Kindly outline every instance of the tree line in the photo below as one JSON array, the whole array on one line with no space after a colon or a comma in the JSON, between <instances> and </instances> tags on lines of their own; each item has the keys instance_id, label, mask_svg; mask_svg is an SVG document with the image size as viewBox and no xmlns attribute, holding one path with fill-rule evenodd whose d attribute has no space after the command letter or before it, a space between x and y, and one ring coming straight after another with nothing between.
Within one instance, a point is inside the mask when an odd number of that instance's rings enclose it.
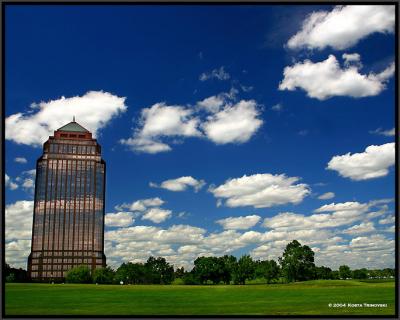
<instances>
[{"instance_id":1,"label":"tree line","mask_svg":"<svg viewBox=\"0 0 400 320\"><path fill-rule=\"evenodd\" d=\"M162 257L149 257L145 263L123 263L115 270L109 267L95 269L92 273L87 266L79 266L71 269L67 274L65 280L68 283L128 284L170 284L174 282L188 285L209 284L246 284L247 280L262 279L268 283L282 281L289 282L322 279L352 279L385 278L395 277L395 269L370 270L364 269L351 270L349 266L345 265L340 266L338 270L332 270L328 267L322 266L315 266L314 259L314 253L309 246L300 244L297 240L293 240L286 247L282 255L277 262L273 260L254 260L248 255L244 255L238 259L231 255L225 255L221 257L205 256L196 258L192 270L187 271L182 267L176 269ZM6 282L27 282L27 275L25 270L10 268L7 264L6 269Z\"/></svg>"}]
</instances>

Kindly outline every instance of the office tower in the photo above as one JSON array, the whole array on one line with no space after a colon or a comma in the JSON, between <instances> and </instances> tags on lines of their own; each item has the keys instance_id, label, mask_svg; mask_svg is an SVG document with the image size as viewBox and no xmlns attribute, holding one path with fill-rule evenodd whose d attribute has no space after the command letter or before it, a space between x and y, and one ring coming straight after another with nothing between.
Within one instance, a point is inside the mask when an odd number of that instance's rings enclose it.
<instances>
[{"instance_id":1,"label":"office tower","mask_svg":"<svg viewBox=\"0 0 400 320\"><path fill-rule=\"evenodd\" d=\"M49 281L63 278L68 270L75 266L86 265L92 270L106 266L106 258L104 254L104 225L105 191L105 163L101 156L101 148L90 132L80 125L74 120L55 131L43 145L43 155L37 160L31 252L28 259L28 272L33 280Z\"/></svg>"}]
</instances>

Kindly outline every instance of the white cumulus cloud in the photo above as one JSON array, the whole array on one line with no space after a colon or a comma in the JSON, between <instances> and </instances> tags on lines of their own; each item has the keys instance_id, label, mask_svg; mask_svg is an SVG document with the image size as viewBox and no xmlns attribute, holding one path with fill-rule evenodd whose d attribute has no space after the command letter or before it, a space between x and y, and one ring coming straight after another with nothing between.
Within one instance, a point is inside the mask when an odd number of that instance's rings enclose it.
<instances>
[{"instance_id":1,"label":"white cumulus cloud","mask_svg":"<svg viewBox=\"0 0 400 320\"><path fill-rule=\"evenodd\" d=\"M362 39L374 33L393 33L395 22L395 5L348 5L346 6L337 6L331 11L318 11L311 14L304 20L302 28L299 32L289 39L287 46L291 49L307 48L308 49L317 49L321 50L329 46L335 49L342 50L352 46Z\"/></svg>"},{"instance_id":2,"label":"white cumulus cloud","mask_svg":"<svg viewBox=\"0 0 400 320\"><path fill-rule=\"evenodd\" d=\"M180 135L185 136L196 136L200 134L196 128L197 124L197 119L191 118L192 112L184 107L178 106L168 106L164 103L158 103L150 107L142 110L142 120L143 126L141 130L141 135L148 137L154 137L162 135L171 136L176 136Z\"/></svg>"},{"instance_id":3,"label":"white cumulus cloud","mask_svg":"<svg viewBox=\"0 0 400 320\"><path fill-rule=\"evenodd\" d=\"M395 241L394 240L390 240L379 234L374 234L369 237L363 236L361 237L353 238L349 244L350 248L354 248L359 250L362 251L370 251L375 250L379 251L382 250L391 249L393 250L395 245Z\"/></svg>"},{"instance_id":4,"label":"white cumulus cloud","mask_svg":"<svg viewBox=\"0 0 400 320\"><path fill-rule=\"evenodd\" d=\"M218 220L215 222L219 224L225 229L231 230L229 229L235 230L248 229L252 227L258 223L260 221L261 217L257 215L248 215L250 216L230 217L223 219Z\"/></svg>"},{"instance_id":5,"label":"white cumulus cloud","mask_svg":"<svg viewBox=\"0 0 400 320\"><path fill-rule=\"evenodd\" d=\"M324 200L331 199L335 197L335 194L332 192L327 192L323 194L318 197L318 199Z\"/></svg>"},{"instance_id":6,"label":"white cumulus cloud","mask_svg":"<svg viewBox=\"0 0 400 320\"><path fill-rule=\"evenodd\" d=\"M12 204L6 205L5 212L5 230L6 228L5 237L6 241L13 240L30 240L31 238L33 215L33 201L22 200L16 202Z\"/></svg>"},{"instance_id":7,"label":"white cumulus cloud","mask_svg":"<svg viewBox=\"0 0 400 320\"><path fill-rule=\"evenodd\" d=\"M299 203L311 192L307 184L296 183L301 179L297 177L288 177L284 174L276 175L266 173L264 174L256 174L248 176L246 175L240 178L229 179L223 184L215 188L210 188L210 192L212 192L216 198L222 198L227 199L225 203L228 207L251 206L258 208L268 207L290 203L295 204Z\"/></svg>"},{"instance_id":8,"label":"white cumulus cloud","mask_svg":"<svg viewBox=\"0 0 400 320\"><path fill-rule=\"evenodd\" d=\"M27 159L23 157L17 157L13 160L17 163L19 163L23 164L27 163Z\"/></svg>"},{"instance_id":9,"label":"white cumulus cloud","mask_svg":"<svg viewBox=\"0 0 400 320\"><path fill-rule=\"evenodd\" d=\"M352 202L346 202L342 203L333 203L322 206L313 211L316 213L307 216L302 214L298 214L290 212L283 212L270 218L265 218L263 224L266 227L278 231L311 230L334 228L351 224L355 222L370 219L374 217L373 215L369 215L369 210L380 204L373 202L366 203ZM361 223L363 224L351 227L347 233L354 233L364 231L368 228L371 230L371 223ZM385 210L382 214L386 212Z\"/></svg>"},{"instance_id":10,"label":"white cumulus cloud","mask_svg":"<svg viewBox=\"0 0 400 320\"><path fill-rule=\"evenodd\" d=\"M392 225L392 226L385 229L384 232L391 233L395 233L396 230L395 225Z\"/></svg>"},{"instance_id":11,"label":"white cumulus cloud","mask_svg":"<svg viewBox=\"0 0 400 320\"><path fill-rule=\"evenodd\" d=\"M5 176L5 187L10 189L11 190L16 190L18 188L18 184L13 181L6 173Z\"/></svg>"},{"instance_id":12,"label":"white cumulus cloud","mask_svg":"<svg viewBox=\"0 0 400 320\"><path fill-rule=\"evenodd\" d=\"M318 214L314 214L307 216L290 212L283 212L271 218L266 218L263 224L265 227L279 231L311 230L337 227L350 224L363 218L364 210L358 209L359 210L347 211L335 211L331 213Z\"/></svg>"},{"instance_id":13,"label":"white cumulus cloud","mask_svg":"<svg viewBox=\"0 0 400 320\"><path fill-rule=\"evenodd\" d=\"M128 146L133 150L139 152L148 153L153 154L162 152L171 151L172 149L169 145L162 142L153 140L145 137L133 137L135 138L121 139L120 142L121 143Z\"/></svg>"},{"instance_id":14,"label":"white cumulus cloud","mask_svg":"<svg viewBox=\"0 0 400 320\"><path fill-rule=\"evenodd\" d=\"M160 184L159 185L155 183L151 182L150 181L150 186L153 187L157 187L177 192L187 190L188 187L193 187L196 192L202 188L205 184L205 180L198 180L190 176L184 176L175 179L171 179L164 181Z\"/></svg>"},{"instance_id":15,"label":"white cumulus cloud","mask_svg":"<svg viewBox=\"0 0 400 320\"><path fill-rule=\"evenodd\" d=\"M349 178L357 181L371 179L386 176L389 172L389 168L395 164L395 143L388 143L386 144L377 146L373 145L367 147L364 152L351 154L350 152L344 155L334 156L328 163L327 169L336 171L343 177Z\"/></svg>"},{"instance_id":16,"label":"white cumulus cloud","mask_svg":"<svg viewBox=\"0 0 400 320\"><path fill-rule=\"evenodd\" d=\"M362 67L361 58L360 54L356 53L350 54L345 53L342 55L343 61L344 59L344 64L346 67L353 66L360 68Z\"/></svg>"},{"instance_id":17,"label":"white cumulus cloud","mask_svg":"<svg viewBox=\"0 0 400 320\"><path fill-rule=\"evenodd\" d=\"M25 269L26 271L27 265L27 258L30 253L31 247L31 240L25 239L21 239L19 240L13 240L9 242L5 243L5 253L6 263L12 267Z\"/></svg>"},{"instance_id":18,"label":"white cumulus cloud","mask_svg":"<svg viewBox=\"0 0 400 320\"><path fill-rule=\"evenodd\" d=\"M31 105L31 110L25 113L18 113L8 116L5 121L6 126L5 137L7 140L11 140L19 144L24 144L34 146L39 146L47 140L50 135L56 130L72 120L74 115L77 121L95 135L102 128L114 117L127 110L124 97L119 97L107 92L99 91L90 91L82 96L77 96L69 98L62 97L58 99Z\"/></svg>"},{"instance_id":19,"label":"white cumulus cloud","mask_svg":"<svg viewBox=\"0 0 400 320\"><path fill-rule=\"evenodd\" d=\"M141 111L140 126L135 132L133 137L128 139L121 139L120 142L131 147L131 149L139 152L154 153L169 151L172 150L170 146L160 141L161 137L186 137L201 136L201 133L197 130L199 119L193 116L193 111L182 106L169 106L164 103L157 103L149 108L145 108Z\"/></svg>"},{"instance_id":20,"label":"white cumulus cloud","mask_svg":"<svg viewBox=\"0 0 400 320\"><path fill-rule=\"evenodd\" d=\"M35 185L35 183L36 169L30 169L32 170L27 170L22 172L15 180L15 181L19 183L22 188L26 191L33 193Z\"/></svg>"},{"instance_id":21,"label":"white cumulus cloud","mask_svg":"<svg viewBox=\"0 0 400 320\"><path fill-rule=\"evenodd\" d=\"M284 106L280 103L279 103L277 104L276 104L271 107L271 110L276 111L282 111L283 107Z\"/></svg>"},{"instance_id":22,"label":"white cumulus cloud","mask_svg":"<svg viewBox=\"0 0 400 320\"><path fill-rule=\"evenodd\" d=\"M319 213L324 212L355 212L359 211L366 212L371 205L376 205L375 203L371 203L369 204L365 203L353 202L346 202L342 203L333 203L321 206L321 207L315 210L315 212Z\"/></svg>"},{"instance_id":23,"label":"white cumulus cloud","mask_svg":"<svg viewBox=\"0 0 400 320\"><path fill-rule=\"evenodd\" d=\"M125 203L115 206L116 210L122 211L123 212L107 214L106 219L106 225L108 216L109 226L118 226L119 223L122 226L127 226L133 223L135 218L141 216L141 220L149 220L155 223L160 223L166 220L171 217L173 211L161 208L159 207L165 203L162 199L157 197L151 198L138 200L131 203ZM125 209L129 210L129 212L124 212Z\"/></svg>"},{"instance_id":24,"label":"white cumulus cloud","mask_svg":"<svg viewBox=\"0 0 400 320\"><path fill-rule=\"evenodd\" d=\"M34 187L34 180L30 178L26 178L23 183L22 186L23 188L28 189L33 189Z\"/></svg>"},{"instance_id":25,"label":"white cumulus cloud","mask_svg":"<svg viewBox=\"0 0 400 320\"><path fill-rule=\"evenodd\" d=\"M381 135L389 137L394 137L395 135L395 128L390 129L386 130L383 130L382 128L378 128L372 131L369 131L369 133L374 134Z\"/></svg>"},{"instance_id":26,"label":"white cumulus cloud","mask_svg":"<svg viewBox=\"0 0 400 320\"><path fill-rule=\"evenodd\" d=\"M353 238L349 243L345 242L338 244L332 244L322 248L318 253L315 260L317 265L328 265L333 269L338 269L340 265L344 264L349 265L351 269L366 268L371 269L376 268L378 269L390 267L394 267L395 256L394 255L394 240L391 240L385 237L381 234L372 234L370 235Z\"/></svg>"},{"instance_id":27,"label":"white cumulus cloud","mask_svg":"<svg viewBox=\"0 0 400 320\"><path fill-rule=\"evenodd\" d=\"M111 227L125 227L129 226L133 224L135 220L134 218L134 214L131 212L119 212L115 213L107 213L105 216L105 225Z\"/></svg>"},{"instance_id":28,"label":"white cumulus cloud","mask_svg":"<svg viewBox=\"0 0 400 320\"><path fill-rule=\"evenodd\" d=\"M279 90L286 90L293 91L300 88L307 92L308 97L324 100L334 96L348 96L356 98L379 95L386 87L386 83L394 73L395 67L393 63L380 73L376 74L372 73L366 74L360 74L357 66L350 66L342 68L334 55L330 55L325 61L315 63L309 60L285 67L283 74L284 78L279 85Z\"/></svg>"},{"instance_id":29,"label":"white cumulus cloud","mask_svg":"<svg viewBox=\"0 0 400 320\"><path fill-rule=\"evenodd\" d=\"M225 104L225 100L223 96L219 95L215 95L217 96L211 96L203 100L198 102L197 105L201 108L203 108L209 112L214 113L219 111L221 107Z\"/></svg>"},{"instance_id":30,"label":"white cumulus cloud","mask_svg":"<svg viewBox=\"0 0 400 320\"><path fill-rule=\"evenodd\" d=\"M230 79L230 75L224 68L224 66L219 67L221 68L215 69L214 69L210 72L205 72L200 75L199 78L200 81L205 81L211 79L226 80Z\"/></svg>"},{"instance_id":31,"label":"white cumulus cloud","mask_svg":"<svg viewBox=\"0 0 400 320\"><path fill-rule=\"evenodd\" d=\"M165 203L164 202L164 201L158 197L154 197L156 198L151 198L138 200L131 203L124 203L120 205L115 206L115 210L120 210L127 209L131 211L145 211L147 208L152 207L158 207Z\"/></svg>"},{"instance_id":32,"label":"white cumulus cloud","mask_svg":"<svg viewBox=\"0 0 400 320\"><path fill-rule=\"evenodd\" d=\"M353 226L343 231L343 233L352 234L363 234L373 232L376 230L373 223L371 222L363 222L361 223Z\"/></svg>"},{"instance_id":33,"label":"white cumulus cloud","mask_svg":"<svg viewBox=\"0 0 400 320\"><path fill-rule=\"evenodd\" d=\"M171 217L172 211L170 210L158 208L151 208L142 216L142 220L150 220L155 223L160 223L166 220Z\"/></svg>"},{"instance_id":34,"label":"white cumulus cloud","mask_svg":"<svg viewBox=\"0 0 400 320\"><path fill-rule=\"evenodd\" d=\"M259 112L256 107L256 102L253 100L245 101L247 100L242 100L234 105L225 107L224 109L208 117L206 122L202 126L207 137L217 144L236 143L242 143L247 142L260 127L264 122L258 118Z\"/></svg>"},{"instance_id":35,"label":"white cumulus cloud","mask_svg":"<svg viewBox=\"0 0 400 320\"><path fill-rule=\"evenodd\" d=\"M393 223L394 225L395 221L395 216L393 215L385 217L384 218L379 220L379 224L383 224L381 225L387 224L391 224Z\"/></svg>"},{"instance_id":36,"label":"white cumulus cloud","mask_svg":"<svg viewBox=\"0 0 400 320\"><path fill-rule=\"evenodd\" d=\"M242 100L236 103L236 96L238 92L234 87L228 92L223 92L217 95L211 96L196 103L195 106L167 105L164 103L157 103L150 107L142 110L138 125L134 130L132 137L125 139L121 139L120 143L126 145L133 151L153 154L172 150L171 144L176 143L171 139L181 139L193 137L207 139L212 141L217 144L238 143L243 143L248 141L256 132L261 126L263 122L259 117L260 113L257 104L254 100Z\"/></svg>"},{"instance_id":37,"label":"white cumulus cloud","mask_svg":"<svg viewBox=\"0 0 400 320\"><path fill-rule=\"evenodd\" d=\"M222 107L230 107L234 104L236 99L239 92L238 90L233 87L232 87L229 92L222 92L216 95L208 97L202 100L197 102L196 106L201 110L204 110L212 114L213 114L221 110Z\"/></svg>"},{"instance_id":38,"label":"white cumulus cloud","mask_svg":"<svg viewBox=\"0 0 400 320\"><path fill-rule=\"evenodd\" d=\"M242 222L226 219L236 229L228 229L221 232L209 232L203 228L187 225L174 225L165 229L153 226L132 226L106 231L105 238L106 255L110 264L117 267L123 262L131 261L136 262L144 262L150 255L157 256L162 256L176 267L184 266L190 269L193 265L193 260L200 256L220 256L226 254L238 255L249 251L254 258L261 259L277 259L282 253L285 247L290 241L297 239L301 243L311 246L316 254L317 265L325 265L335 269L342 264L351 264L352 268L360 268L366 265L388 267L394 265L394 242L375 232L370 236L362 238L346 239L340 236L346 234L366 234L358 227L364 223L368 227L370 220L376 215L370 216L372 207L386 206L392 199L382 199L363 203L355 202L333 203L318 208L309 216L292 213L281 213L264 220L264 224L269 230L262 232L236 228L245 225L248 221ZM361 246L364 238L369 243L370 248ZM378 241L378 245L370 245L374 241ZM358 232L343 232L357 229ZM236 250L242 249L239 254Z\"/></svg>"}]
</instances>

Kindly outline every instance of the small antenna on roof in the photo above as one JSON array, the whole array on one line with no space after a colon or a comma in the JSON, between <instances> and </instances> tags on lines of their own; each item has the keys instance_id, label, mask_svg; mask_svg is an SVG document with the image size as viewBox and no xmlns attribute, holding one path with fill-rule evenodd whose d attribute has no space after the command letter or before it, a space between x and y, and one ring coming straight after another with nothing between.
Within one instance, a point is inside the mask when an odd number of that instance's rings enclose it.
<instances>
[{"instance_id":1,"label":"small antenna on roof","mask_svg":"<svg viewBox=\"0 0 400 320\"><path fill-rule=\"evenodd\" d=\"M75 116L73 116L73 122L75 122Z\"/></svg>"}]
</instances>

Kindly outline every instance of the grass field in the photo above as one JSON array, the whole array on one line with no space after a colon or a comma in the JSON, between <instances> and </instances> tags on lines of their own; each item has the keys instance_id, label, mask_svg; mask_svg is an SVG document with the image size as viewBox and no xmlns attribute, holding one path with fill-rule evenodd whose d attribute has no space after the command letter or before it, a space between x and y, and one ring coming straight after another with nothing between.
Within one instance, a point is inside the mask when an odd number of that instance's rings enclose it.
<instances>
[{"instance_id":1,"label":"grass field","mask_svg":"<svg viewBox=\"0 0 400 320\"><path fill-rule=\"evenodd\" d=\"M287 284L231 286L220 285L216 286L152 285L131 285L127 286L109 285L36 284L6 284L5 297L5 309L6 315L395 315L395 282L364 282L349 280L319 280ZM368 303L373 304L387 304L387 307L349 307L347 303L358 304ZM330 303L345 303L346 307L329 307Z\"/></svg>"}]
</instances>

